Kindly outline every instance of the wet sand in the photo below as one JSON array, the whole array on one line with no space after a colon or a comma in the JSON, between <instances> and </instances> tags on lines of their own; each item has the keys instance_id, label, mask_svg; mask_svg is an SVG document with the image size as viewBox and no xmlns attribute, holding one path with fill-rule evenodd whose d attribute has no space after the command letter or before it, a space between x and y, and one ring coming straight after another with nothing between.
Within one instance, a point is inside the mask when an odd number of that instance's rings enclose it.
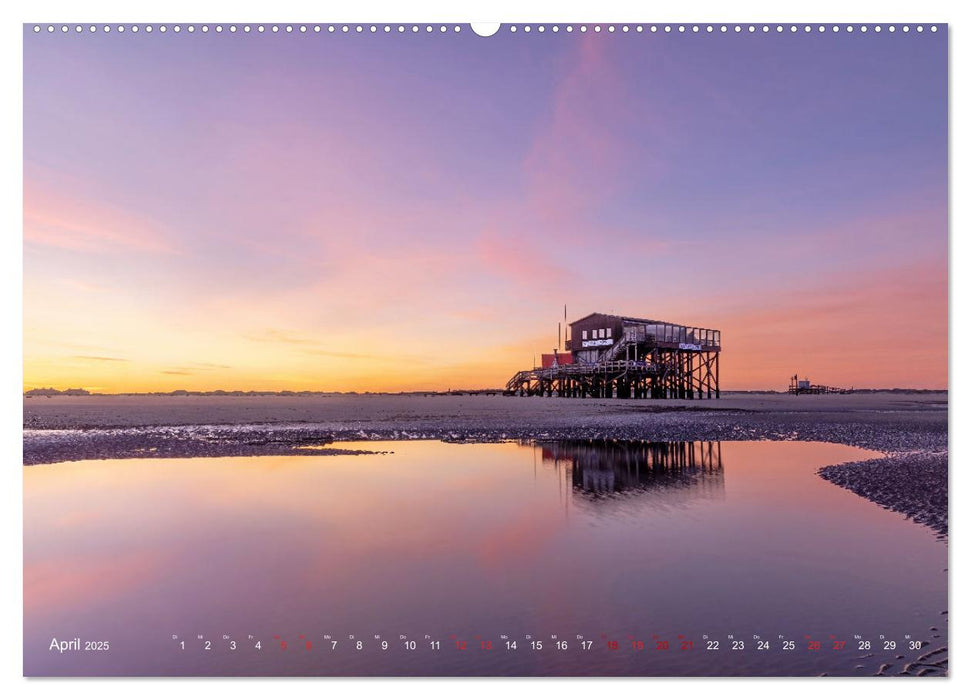
<instances>
[{"instance_id":1,"label":"wet sand","mask_svg":"<svg viewBox=\"0 0 971 700\"><path fill-rule=\"evenodd\" d=\"M947 513L948 509L948 453L909 452L902 454L894 454L881 459L825 467L819 472L822 477L833 483L844 487L885 507L905 514L916 522L929 526L942 536L946 536L948 531Z\"/></svg>"},{"instance_id":2,"label":"wet sand","mask_svg":"<svg viewBox=\"0 0 971 700\"><path fill-rule=\"evenodd\" d=\"M726 394L722 399L697 401L559 399L538 397L382 395L238 396L64 396L24 398L24 465L88 459L301 454L308 445L321 446L348 440L439 439L450 441L492 441L506 439L636 439L662 441L724 440L808 440L842 443L886 452L886 459L823 468L820 476L945 534L947 530L947 393L876 393L844 395L797 396L766 394Z\"/></svg>"}]
</instances>

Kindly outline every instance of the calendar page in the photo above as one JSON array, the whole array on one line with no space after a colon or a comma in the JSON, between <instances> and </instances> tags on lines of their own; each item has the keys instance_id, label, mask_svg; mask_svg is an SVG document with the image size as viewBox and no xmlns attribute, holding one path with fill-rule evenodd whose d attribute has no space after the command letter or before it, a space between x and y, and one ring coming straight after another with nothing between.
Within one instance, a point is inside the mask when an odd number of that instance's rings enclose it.
<instances>
[{"instance_id":1,"label":"calendar page","mask_svg":"<svg viewBox=\"0 0 971 700\"><path fill-rule=\"evenodd\" d=\"M23 25L23 672L24 676L937 677L948 675L948 25L943 23L500 23L73 23Z\"/></svg>"}]
</instances>

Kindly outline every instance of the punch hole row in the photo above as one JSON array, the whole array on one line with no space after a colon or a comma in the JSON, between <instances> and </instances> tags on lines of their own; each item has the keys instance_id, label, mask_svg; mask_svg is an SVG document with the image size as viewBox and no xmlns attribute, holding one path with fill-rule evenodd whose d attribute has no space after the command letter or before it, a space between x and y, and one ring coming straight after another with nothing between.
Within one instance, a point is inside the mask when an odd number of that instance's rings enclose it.
<instances>
[{"instance_id":1,"label":"punch hole row","mask_svg":"<svg viewBox=\"0 0 971 700\"><path fill-rule=\"evenodd\" d=\"M33 25L33 33L113 33L137 32L182 33L272 33L329 34L424 33L459 33L463 31L461 25L356 25L352 24L330 25L190 25L55 25ZM882 33L938 31L938 26L910 25L709 25L513 25L506 30L511 33L557 33L561 32L600 33L750 33L840 33L866 32Z\"/></svg>"},{"instance_id":2,"label":"punch hole row","mask_svg":"<svg viewBox=\"0 0 971 700\"><path fill-rule=\"evenodd\" d=\"M127 32L190 33L298 33L302 34L339 33L345 34L384 33L459 33L463 31L461 25L318 25L266 25L262 24L254 25L122 25L68 25L33 25L33 32L64 33L123 33Z\"/></svg>"},{"instance_id":3,"label":"punch hole row","mask_svg":"<svg viewBox=\"0 0 971 700\"><path fill-rule=\"evenodd\" d=\"M856 31L864 33L871 31L877 33L884 31L891 33L899 31L906 33L913 31L922 33L926 30L937 32L938 28L935 24L928 27L921 25L778 25L625 25L587 25L510 25L507 30L512 33L522 32L527 33L565 32L622 33L731 33L823 33L827 32L838 33L842 31L849 33Z\"/></svg>"}]
</instances>

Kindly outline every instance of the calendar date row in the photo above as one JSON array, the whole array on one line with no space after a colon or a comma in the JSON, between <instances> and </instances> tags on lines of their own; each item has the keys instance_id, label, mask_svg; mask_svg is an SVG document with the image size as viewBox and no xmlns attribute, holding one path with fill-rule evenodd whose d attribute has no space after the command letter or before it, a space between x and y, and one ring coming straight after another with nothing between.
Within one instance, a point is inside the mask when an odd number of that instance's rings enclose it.
<instances>
[{"instance_id":1,"label":"calendar date row","mask_svg":"<svg viewBox=\"0 0 971 700\"><path fill-rule=\"evenodd\" d=\"M388 652L398 650L408 652L426 651L481 652L588 652L599 650L610 652L767 652L776 650L786 652L804 651L814 653L855 651L860 652L921 650L928 642L909 635L892 638L886 635L871 637L856 635L848 637L803 635L798 637L782 635L764 636L760 635L713 637L706 634L694 639L680 634L673 638L628 636L613 638L603 635L593 638L580 635L567 638L555 635L545 638L539 638L528 635L516 638L505 635L489 638L478 636L463 638L455 634L440 639L429 635L414 637L405 635L389 638L378 635L366 637L348 635L339 637L331 635L314 636L300 634L290 637L279 635L266 636L198 635L187 636L172 635L172 642L178 651L226 652L255 651L309 652L314 651Z\"/></svg>"}]
</instances>

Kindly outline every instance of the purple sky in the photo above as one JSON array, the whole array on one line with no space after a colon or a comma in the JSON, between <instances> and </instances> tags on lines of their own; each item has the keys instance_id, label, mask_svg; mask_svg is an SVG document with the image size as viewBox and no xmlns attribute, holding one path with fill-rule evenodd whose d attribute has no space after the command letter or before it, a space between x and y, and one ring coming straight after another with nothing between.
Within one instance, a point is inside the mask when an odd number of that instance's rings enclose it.
<instances>
[{"instance_id":1,"label":"purple sky","mask_svg":"<svg viewBox=\"0 0 971 700\"><path fill-rule=\"evenodd\" d=\"M947 33L648 34L508 33L479 38L466 29L458 34L131 34L34 34L25 27L25 386L77 384L102 391L195 388L292 389L399 389L497 385L553 347L564 302L572 319L597 311L633 314L723 329L723 387L783 388L794 371L830 385L946 387L947 381Z\"/></svg>"}]
</instances>

